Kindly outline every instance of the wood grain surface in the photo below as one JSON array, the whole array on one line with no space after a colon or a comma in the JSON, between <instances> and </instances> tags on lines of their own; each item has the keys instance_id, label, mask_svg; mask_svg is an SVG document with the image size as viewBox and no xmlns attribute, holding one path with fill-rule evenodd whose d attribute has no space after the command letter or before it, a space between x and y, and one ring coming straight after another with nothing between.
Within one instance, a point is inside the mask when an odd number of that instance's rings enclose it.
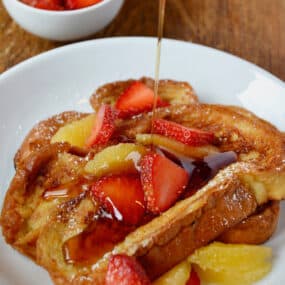
<instances>
[{"instance_id":1,"label":"wood grain surface","mask_svg":"<svg viewBox=\"0 0 285 285\"><path fill-rule=\"evenodd\" d=\"M271 72L285 81L285 0L167 0L167 5L165 31L165 37L195 42L227 51L255 63ZM41 39L29 34L20 28L8 15L0 2L0 73L23 60L47 50L60 46L67 43L57 43ZM126 0L124 6L115 20L104 30L96 34L92 38L119 36L155 36L157 29L158 0Z\"/></svg>"}]
</instances>

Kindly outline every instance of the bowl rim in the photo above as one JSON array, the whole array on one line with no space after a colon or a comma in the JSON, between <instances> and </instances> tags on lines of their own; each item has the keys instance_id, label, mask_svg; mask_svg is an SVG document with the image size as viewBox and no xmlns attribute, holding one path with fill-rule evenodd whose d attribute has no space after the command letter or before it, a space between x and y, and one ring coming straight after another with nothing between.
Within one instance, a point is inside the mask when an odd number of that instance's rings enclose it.
<instances>
[{"instance_id":1,"label":"bowl rim","mask_svg":"<svg viewBox=\"0 0 285 285\"><path fill-rule=\"evenodd\" d=\"M116 0L103 0L100 2L87 7L78 9L70 10L59 10L61 11L53 10L49 10L37 8L31 6L22 2L23 1L17 0L6 0L8 1L2 0L5 2L14 2L14 4L19 6L20 9L24 9L29 12L41 14L62 16L71 15L79 15L89 11L95 10L99 8L104 6L113 1L118 1Z\"/></svg>"}]
</instances>

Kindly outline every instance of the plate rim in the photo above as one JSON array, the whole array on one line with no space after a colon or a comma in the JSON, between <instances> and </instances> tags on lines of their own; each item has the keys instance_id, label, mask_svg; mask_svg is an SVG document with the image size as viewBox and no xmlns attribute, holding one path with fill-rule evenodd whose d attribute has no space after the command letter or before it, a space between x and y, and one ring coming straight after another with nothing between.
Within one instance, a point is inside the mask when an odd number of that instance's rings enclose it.
<instances>
[{"instance_id":1,"label":"plate rim","mask_svg":"<svg viewBox=\"0 0 285 285\"><path fill-rule=\"evenodd\" d=\"M119 36L117 37L110 37L81 41L76 43L72 43L43 52L39 54L26 59L19 63L9 68L5 71L0 74L0 84L4 84L6 79L23 70L27 67L37 63L50 57L74 49L79 49L86 46L105 44L106 42L135 41L142 41L157 42L157 37L137 36L125 36L121 37ZM255 70L259 72L272 80L283 87L285 87L285 81L273 74L269 71L261 67L254 63L226 51L220 50L209 46L191 42L185 40L181 40L168 38L163 38L162 43L166 43L182 45L187 45L210 52L218 54L247 65L249 69Z\"/></svg>"}]
</instances>

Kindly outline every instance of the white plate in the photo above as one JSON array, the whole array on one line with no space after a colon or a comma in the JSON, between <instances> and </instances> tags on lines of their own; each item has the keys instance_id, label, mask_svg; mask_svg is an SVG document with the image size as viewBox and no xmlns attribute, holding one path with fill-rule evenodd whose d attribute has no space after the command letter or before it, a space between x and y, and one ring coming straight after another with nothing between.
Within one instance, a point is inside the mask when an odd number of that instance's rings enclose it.
<instances>
[{"instance_id":1,"label":"white plate","mask_svg":"<svg viewBox=\"0 0 285 285\"><path fill-rule=\"evenodd\" d=\"M88 99L95 88L107 82L123 79L154 75L154 67L156 40L149 38L113 38L79 43L54 50L33 58L15 67L0 76L0 142L1 150L0 167L1 171L0 182L0 205L2 205L4 194L14 173L13 166L13 156L27 132L38 121L65 110L90 110ZM285 87L284 83L267 72L250 63L225 53L209 48L188 43L170 40L163 40L161 77L191 82L202 101L243 106L270 121L284 131L285 127ZM39 285L47 285L51 283L47 273L42 269L6 245L0 234L0 285ZM260 284L285 284L285 274L284 270L285 258L285 212L283 207L278 230L269 243L274 249L274 262L273 271Z\"/></svg>"}]
</instances>

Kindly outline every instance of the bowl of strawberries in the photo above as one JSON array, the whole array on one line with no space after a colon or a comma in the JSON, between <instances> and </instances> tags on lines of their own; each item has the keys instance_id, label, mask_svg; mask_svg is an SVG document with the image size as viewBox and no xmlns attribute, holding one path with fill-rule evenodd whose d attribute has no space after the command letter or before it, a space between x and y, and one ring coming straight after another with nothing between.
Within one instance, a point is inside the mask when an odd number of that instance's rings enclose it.
<instances>
[{"instance_id":1,"label":"bowl of strawberries","mask_svg":"<svg viewBox=\"0 0 285 285\"><path fill-rule=\"evenodd\" d=\"M88 37L107 26L115 17L118 13L124 1L125 0L3 0L3 3L11 17L24 29L29 32L40 37L57 41L67 41L76 40Z\"/></svg>"}]
</instances>

